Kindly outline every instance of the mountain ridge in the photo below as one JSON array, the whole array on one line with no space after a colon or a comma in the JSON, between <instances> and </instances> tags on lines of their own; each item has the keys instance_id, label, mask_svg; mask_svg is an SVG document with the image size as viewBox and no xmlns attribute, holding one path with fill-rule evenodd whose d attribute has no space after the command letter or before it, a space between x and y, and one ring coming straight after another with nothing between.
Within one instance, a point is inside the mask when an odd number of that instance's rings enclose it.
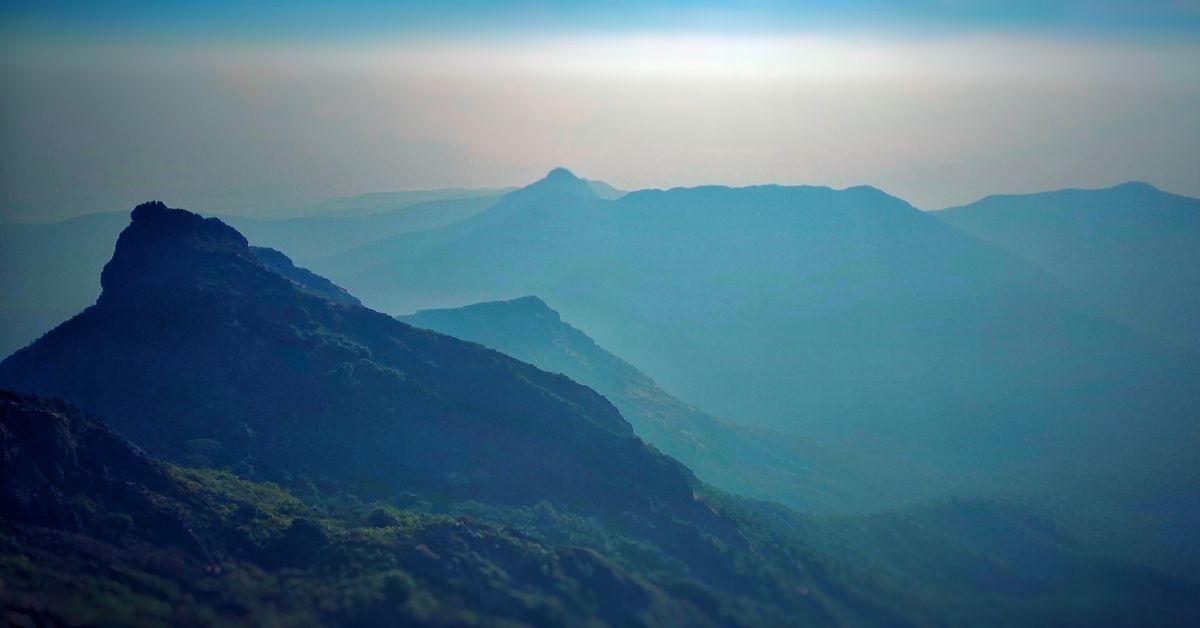
<instances>
[{"instance_id":1,"label":"mountain ridge","mask_svg":"<svg viewBox=\"0 0 1200 628\"><path fill-rule=\"evenodd\" d=\"M1200 314L1200 301L1192 287L1200 283L1200 219L1200 200L1163 191L1147 184L1132 182L1109 188L1086 190L1061 190L1034 194L991 196L971 204L947 209L932 214L945 223L1043 268L1080 300L1099 315L1200 355L1200 334L1192 323Z\"/></svg>"},{"instance_id":2,"label":"mountain ridge","mask_svg":"<svg viewBox=\"0 0 1200 628\"><path fill-rule=\"evenodd\" d=\"M481 346L413 327L361 306L333 302L266 268L238 233L223 222L151 202L138 207L104 271L104 292L96 304L0 363L0 385L26 393L61 396L100 417L154 455L189 466L233 468L243 478L274 481L301 491L351 493L362 499L415 499L440 508L459 507L527 527L549 517L548 533L585 539L591 548L654 563L681 579L685 598L711 601L737 615L797 613L827 624L832 613L891 615L891 610L829 580L818 559L800 545L745 527L684 467L641 441L616 408L593 390ZM766 570L746 561L750 555L786 549L793 558ZM784 595L807 582L815 595Z\"/></svg>"},{"instance_id":3,"label":"mountain ridge","mask_svg":"<svg viewBox=\"0 0 1200 628\"><path fill-rule=\"evenodd\" d=\"M841 458L795 436L769 430L751 428L718 419L662 390L651 377L604 349L536 295L528 295L507 301L478 303L454 309L424 310L397 318L406 322L487 346L551 372L558 372L595 389L615 404L641 437L686 465L704 481L728 491L758 499L769 499L808 513L845 513L906 504L919 499L922 494L888 482L891 473L872 473L864 462ZM930 477L925 494L938 494L949 489Z\"/></svg>"}]
</instances>

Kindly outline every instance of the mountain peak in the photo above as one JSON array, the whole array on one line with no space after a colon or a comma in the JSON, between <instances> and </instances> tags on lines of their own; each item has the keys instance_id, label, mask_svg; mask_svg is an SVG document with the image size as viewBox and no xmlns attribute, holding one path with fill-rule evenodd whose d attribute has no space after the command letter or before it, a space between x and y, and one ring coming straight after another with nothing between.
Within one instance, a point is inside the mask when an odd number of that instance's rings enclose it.
<instances>
[{"instance_id":1,"label":"mountain peak","mask_svg":"<svg viewBox=\"0 0 1200 628\"><path fill-rule=\"evenodd\" d=\"M143 221L167 213L171 211L163 201L153 200L138 205L131 211L131 220L136 221Z\"/></svg>"},{"instance_id":2,"label":"mountain peak","mask_svg":"<svg viewBox=\"0 0 1200 628\"><path fill-rule=\"evenodd\" d=\"M102 295L101 302L112 303L119 297L139 300L141 293L151 289L170 288L183 279L208 266L197 262L198 258L224 254L253 260L247 240L237 231L216 218L206 218L186 210L171 208L161 201L152 201L136 206L131 213L131 222L120 234L112 257L101 274Z\"/></svg>"},{"instance_id":3,"label":"mountain peak","mask_svg":"<svg viewBox=\"0 0 1200 628\"><path fill-rule=\"evenodd\" d=\"M128 233L128 240L152 239L170 244L211 249L215 248L240 250L248 250L248 242L240 233L217 218L206 218L187 210L168 207L165 203L156 200L137 205L131 212L131 224L121 233L123 240ZM119 239L117 252L120 252L121 243ZM126 245L134 243L126 241Z\"/></svg>"},{"instance_id":4,"label":"mountain peak","mask_svg":"<svg viewBox=\"0 0 1200 628\"><path fill-rule=\"evenodd\" d=\"M558 180L569 181L577 181L581 179L565 167L556 167L549 171L547 175L542 179L548 181Z\"/></svg>"},{"instance_id":5,"label":"mountain peak","mask_svg":"<svg viewBox=\"0 0 1200 628\"><path fill-rule=\"evenodd\" d=\"M545 177L523 189L560 194L565 194L595 198L596 194L587 181L578 177L568 169L562 167L558 167L551 170Z\"/></svg>"},{"instance_id":6,"label":"mountain peak","mask_svg":"<svg viewBox=\"0 0 1200 628\"><path fill-rule=\"evenodd\" d=\"M1111 189L1133 192L1161 192L1158 188L1148 182L1140 181L1129 181L1115 186Z\"/></svg>"},{"instance_id":7,"label":"mountain peak","mask_svg":"<svg viewBox=\"0 0 1200 628\"><path fill-rule=\"evenodd\" d=\"M542 299L535 295L527 295L509 300L512 304L530 309L541 310L545 310L554 311Z\"/></svg>"}]
</instances>

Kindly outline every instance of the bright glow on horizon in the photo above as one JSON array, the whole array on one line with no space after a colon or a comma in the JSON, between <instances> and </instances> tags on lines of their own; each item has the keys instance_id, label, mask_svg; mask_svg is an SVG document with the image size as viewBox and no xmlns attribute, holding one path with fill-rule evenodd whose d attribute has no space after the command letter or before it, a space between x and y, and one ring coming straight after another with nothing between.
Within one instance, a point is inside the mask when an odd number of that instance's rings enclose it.
<instances>
[{"instance_id":1,"label":"bright glow on horizon","mask_svg":"<svg viewBox=\"0 0 1200 628\"><path fill-rule=\"evenodd\" d=\"M875 185L927 209L967 202L991 193L1106 186L1137 178L1173 191L1200 197L1194 169L1200 155L1200 44L1177 41L1141 42L1025 35L949 34L932 37L823 32L759 35L633 32L621 34L415 38L361 42L223 44L188 41L168 46L135 42L97 47L85 42L6 55L0 68L8 88L0 97L0 220L50 218L118 208L155 196L208 212L245 212L371 191L441 187L522 185L558 164L624 188L717 184Z\"/></svg>"}]
</instances>

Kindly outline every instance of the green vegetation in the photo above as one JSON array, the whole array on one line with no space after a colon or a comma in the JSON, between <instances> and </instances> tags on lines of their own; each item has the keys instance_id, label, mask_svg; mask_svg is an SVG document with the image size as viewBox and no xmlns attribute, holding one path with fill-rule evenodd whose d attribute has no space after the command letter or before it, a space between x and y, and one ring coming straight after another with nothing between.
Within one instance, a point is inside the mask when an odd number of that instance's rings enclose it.
<instances>
[{"instance_id":1,"label":"green vegetation","mask_svg":"<svg viewBox=\"0 0 1200 628\"><path fill-rule=\"evenodd\" d=\"M842 613L859 618L872 607L832 585L810 556L776 556L767 546L731 547L709 537L694 549L709 545L709 574L702 574L660 546L619 532L620 525L556 509L546 502L515 509L464 501L440 512L385 503L365 504L347 494L314 494L305 502L274 484L248 481L226 470L182 468L149 460L102 425L63 404L3 393L4 477L0 492L6 515L0 524L0 595L10 621L162 625L185 623L336 623L493 624L508 620L537 625L577 625L591 621L615 624L763 624L804 617L826 624ZM791 601L779 596L783 589L811 591ZM728 580L717 589L704 581L719 572ZM45 495L56 495L53 512L46 511ZM764 557L747 563L746 552Z\"/></svg>"}]
</instances>

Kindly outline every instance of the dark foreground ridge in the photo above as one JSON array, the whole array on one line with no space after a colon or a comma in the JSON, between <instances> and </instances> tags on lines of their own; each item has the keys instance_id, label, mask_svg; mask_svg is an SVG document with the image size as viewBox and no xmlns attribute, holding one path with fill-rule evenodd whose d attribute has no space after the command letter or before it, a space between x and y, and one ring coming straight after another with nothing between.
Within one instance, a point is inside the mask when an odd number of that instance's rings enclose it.
<instances>
[{"instance_id":1,"label":"dark foreground ridge","mask_svg":"<svg viewBox=\"0 0 1200 628\"><path fill-rule=\"evenodd\" d=\"M777 613L828 622L836 612L881 613L846 590L830 586L814 558L773 547L755 550L746 530L702 494L706 490L686 468L642 442L612 404L590 389L481 346L410 326L363 307L334 302L268 269L237 231L218 221L155 203L138 206L103 274L104 292L97 303L0 364L0 384L23 392L64 397L99 417L154 456L190 466L231 468L244 478L276 481L297 491L354 495L356 500L399 500L440 510L475 503L484 513L515 508L514 526L538 528L525 509L568 513L582 523L566 524L547 513L540 526L551 533L633 561L690 588L689 599L702 600L710 616L741 618ZM770 570L746 560L758 550L781 558ZM751 607L724 608L745 595ZM812 593L797 597L796 586Z\"/></svg>"},{"instance_id":2,"label":"dark foreground ridge","mask_svg":"<svg viewBox=\"0 0 1200 628\"><path fill-rule=\"evenodd\" d=\"M307 506L275 486L248 482L225 472L177 468L155 461L93 418L63 402L0 391L0 583L0 624L9 625L308 625L457 625L519 621L543 625L577 625L593 618L619 626L661 622L703 625L708 621L696 605L670 595L590 549L546 546L527 536L485 524L382 507L342 507L336 515Z\"/></svg>"}]
</instances>

